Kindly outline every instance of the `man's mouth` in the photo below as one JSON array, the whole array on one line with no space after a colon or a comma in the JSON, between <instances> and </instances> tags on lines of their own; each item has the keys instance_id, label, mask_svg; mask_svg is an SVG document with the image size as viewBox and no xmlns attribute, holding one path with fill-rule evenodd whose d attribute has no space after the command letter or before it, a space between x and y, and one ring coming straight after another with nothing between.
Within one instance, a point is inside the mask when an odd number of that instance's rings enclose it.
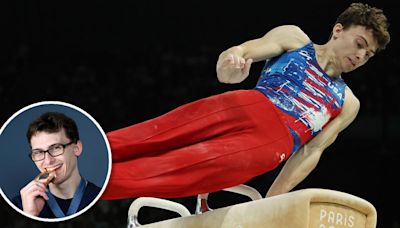
<instances>
[{"instance_id":1,"label":"man's mouth","mask_svg":"<svg viewBox=\"0 0 400 228\"><path fill-rule=\"evenodd\" d=\"M46 167L45 170L50 173L50 172L54 172L62 166L62 164L59 164L54 166L48 167Z\"/></svg>"},{"instance_id":2,"label":"man's mouth","mask_svg":"<svg viewBox=\"0 0 400 228\"><path fill-rule=\"evenodd\" d=\"M356 65L354 61L350 58L348 58L353 67L357 66Z\"/></svg>"}]
</instances>

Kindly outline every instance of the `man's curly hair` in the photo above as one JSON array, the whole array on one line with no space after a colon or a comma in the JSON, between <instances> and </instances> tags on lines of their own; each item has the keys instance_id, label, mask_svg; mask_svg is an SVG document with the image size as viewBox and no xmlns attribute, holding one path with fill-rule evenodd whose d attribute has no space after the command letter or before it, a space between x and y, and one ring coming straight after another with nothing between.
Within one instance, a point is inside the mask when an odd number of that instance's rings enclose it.
<instances>
[{"instance_id":1,"label":"man's curly hair","mask_svg":"<svg viewBox=\"0 0 400 228\"><path fill-rule=\"evenodd\" d=\"M362 3L352 3L346 10L339 15L337 19L335 24L338 23L342 24L344 29L348 28L354 25L358 25L363 26L372 31L375 38L378 44L378 52L385 49L386 45L390 42L390 35L388 31L389 24L387 19L382 10Z\"/></svg>"}]
</instances>

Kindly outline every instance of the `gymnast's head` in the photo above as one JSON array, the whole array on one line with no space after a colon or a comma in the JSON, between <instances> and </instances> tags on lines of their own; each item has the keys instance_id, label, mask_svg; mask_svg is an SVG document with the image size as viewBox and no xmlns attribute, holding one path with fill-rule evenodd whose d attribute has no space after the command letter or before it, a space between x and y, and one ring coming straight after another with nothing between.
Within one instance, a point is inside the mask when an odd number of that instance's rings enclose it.
<instances>
[{"instance_id":1,"label":"gymnast's head","mask_svg":"<svg viewBox=\"0 0 400 228\"><path fill-rule=\"evenodd\" d=\"M30 156L32 160L41 172L49 172L49 170L57 174L53 184L59 184L63 183L73 178L79 173L77 162L77 158L82 154L82 144L80 140L77 126L74 120L61 113L55 112L47 112L44 113L30 124L27 131L27 138L31 148Z\"/></svg>"},{"instance_id":2,"label":"gymnast's head","mask_svg":"<svg viewBox=\"0 0 400 228\"><path fill-rule=\"evenodd\" d=\"M354 56L349 58L351 64L342 72L349 72L363 65L378 52L385 49L386 45L390 42L390 35L388 31L389 24L387 19L382 10L362 3L353 3L339 15L332 30L331 36L329 42L331 42L335 48L337 55L348 56Z\"/></svg>"}]
</instances>

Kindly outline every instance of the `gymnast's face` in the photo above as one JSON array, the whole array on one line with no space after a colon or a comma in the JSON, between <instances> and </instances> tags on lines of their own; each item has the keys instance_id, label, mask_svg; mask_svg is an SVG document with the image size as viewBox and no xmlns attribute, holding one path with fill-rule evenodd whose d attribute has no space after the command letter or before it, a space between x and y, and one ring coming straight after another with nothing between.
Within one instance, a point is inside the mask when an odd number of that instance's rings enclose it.
<instances>
[{"instance_id":1,"label":"gymnast's face","mask_svg":"<svg viewBox=\"0 0 400 228\"><path fill-rule=\"evenodd\" d=\"M374 56L378 46L376 39L374 38L372 30L368 30L363 26L354 25L344 29L341 24L336 24L333 29L332 37L334 45L334 49L336 60L337 65L342 72L350 72L363 65L372 57Z\"/></svg>"},{"instance_id":2,"label":"gymnast's face","mask_svg":"<svg viewBox=\"0 0 400 228\"><path fill-rule=\"evenodd\" d=\"M44 153L44 159L35 162L36 165L40 172L48 171L55 172L56 176L53 182L55 184L67 183L71 176L75 176L76 172L79 172L77 164L77 157L81 154L82 150L82 145L80 141L74 143L68 144L72 141L66 136L64 129L60 131L55 133L40 132L36 132L31 138L30 142L32 151L46 151L59 145L67 145L63 148L59 146L60 152L56 156L52 156L48 153Z\"/></svg>"}]
</instances>

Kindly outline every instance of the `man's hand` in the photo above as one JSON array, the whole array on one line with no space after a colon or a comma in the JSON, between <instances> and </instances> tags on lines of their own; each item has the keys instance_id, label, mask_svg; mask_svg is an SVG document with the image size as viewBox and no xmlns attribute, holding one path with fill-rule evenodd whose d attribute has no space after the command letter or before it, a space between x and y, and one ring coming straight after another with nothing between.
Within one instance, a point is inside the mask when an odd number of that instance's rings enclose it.
<instances>
[{"instance_id":1,"label":"man's hand","mask_svg":"<svg viewBox=\"0 0 400 228\"><path fill-rule=\"evenodd\" d=\"M22 188L20 192L22 200L23 211L29 214L37 217L43 208L45 203L45 200L48 200L48 197L46 193L47 189L45 182L47 180L40 180L40 181L35 179L29 183L23 188Z\"/></svg>"},{"instance_id":2,"label":"man's hand","mask_svg":"<svg viewBox=\"0 0 400 228\"><path fill-rule=\"evenodd\" d=\"M232 84L237 83L239 83L246 79L249 74L250 68L253 61L254 60L250 59L245 60L244 58L237 55L232 54L228 54L224 56L220 56L219 60L218 60L216 68L218 80L222 83Z\"/></svg>"}]
</instances>

